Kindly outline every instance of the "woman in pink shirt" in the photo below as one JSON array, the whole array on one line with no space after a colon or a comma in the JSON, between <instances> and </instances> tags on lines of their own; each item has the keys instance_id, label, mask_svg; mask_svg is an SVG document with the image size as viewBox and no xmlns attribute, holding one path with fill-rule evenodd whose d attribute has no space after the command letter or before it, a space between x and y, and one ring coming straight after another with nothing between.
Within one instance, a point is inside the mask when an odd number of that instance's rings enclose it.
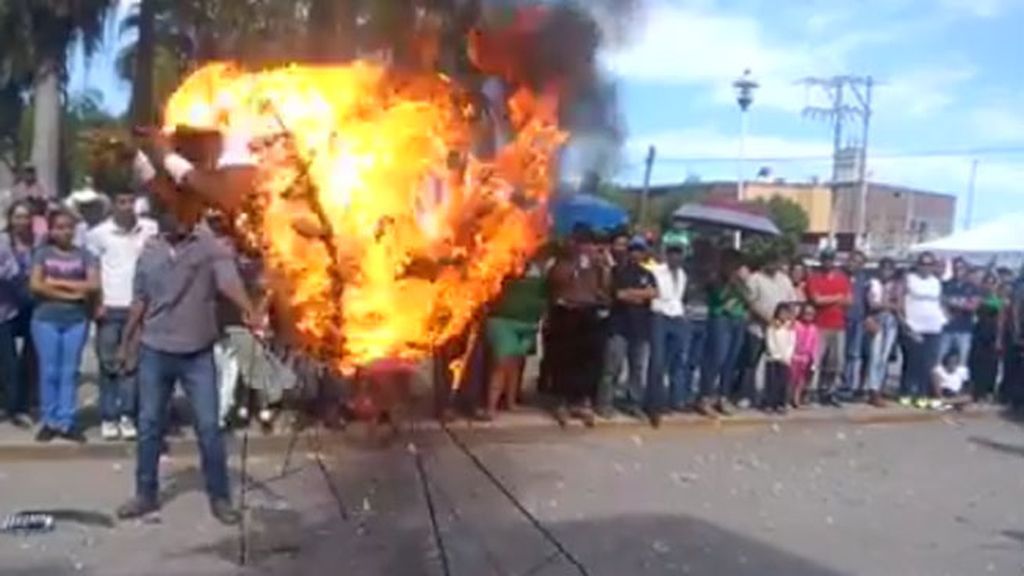
<instances>
[{"instance_id":1,"label":"woman in pink shirt","mask_svg":"<svg viewBox=\"0 0 1024 576\"><path fill-rule=\"evenodd\" d=\"M815 319L815 307L806 304L802 309L799 318L794 327L796 343L793 356L790 363L792 396L790 405L794 408L799 408L804 402L804 391L811 377L819 342L819 334Z\"/></svg>"}]
</instances>

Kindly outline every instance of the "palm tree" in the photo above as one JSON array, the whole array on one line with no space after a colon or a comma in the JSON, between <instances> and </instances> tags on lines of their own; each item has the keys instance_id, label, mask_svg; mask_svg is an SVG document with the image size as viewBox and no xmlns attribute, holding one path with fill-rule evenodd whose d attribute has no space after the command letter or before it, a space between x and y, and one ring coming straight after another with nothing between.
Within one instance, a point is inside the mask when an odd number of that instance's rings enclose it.
<instances>
[{"instance_id":1,"label":"palm tree","mask_svg":"<svg viewBox=\"0 0 1024 576\"><path fill-rule=\"evenodd\" d=\"M136 125L148 125L155 121L154 110L154 70L156 51L156 29L155 31L158 0L141 0L138 13L138 31L137 52L134 63L134 80L132 88L130 117Z\"/></svg>"},{"instance_id":2,"label":"palm tree","mask_svg":"<svg viewBox=\"0 0 1024 576\"><path fill-rule=\"evenodd\" d=\"M98 47L102 38L107 14L117 0L9 0L0 4L0 64L10 78L30 79L34 112L33 121L31 159L37 170L40 182L52 193L56 190L60 159L60 125L64 84L67 77L67 56L71 47L80 42L87 57L92 55Z\"/></svg>"},{"instance_id":3,"label":"palm tree","mask_svg":"<svg viewBox=\"0 0 1024 576\"><path fill-rule=\"evenodd\" d=\"M143 0L121 22L120 35L126 35L134 31L137 35L136 41L122 48L116 59L116 69L121 77L132 84L130 118L137 125L147 125L157 121L157 110L178 84L194 52L194 43L188 31L179 21L177 2L170 0Z\"/></svg>"}]
</instances>

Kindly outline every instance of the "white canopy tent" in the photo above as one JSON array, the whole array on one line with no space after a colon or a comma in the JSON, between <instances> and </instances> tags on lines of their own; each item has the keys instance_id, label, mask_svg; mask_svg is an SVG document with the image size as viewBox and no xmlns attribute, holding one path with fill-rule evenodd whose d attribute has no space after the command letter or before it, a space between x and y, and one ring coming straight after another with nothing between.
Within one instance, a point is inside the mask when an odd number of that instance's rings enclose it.
<instances>
[{"instance_id":1,"label":"white canopy tent","mask_svg":"<svg viewBox=\"0 0 1024 576\"><path fill-rule=\"evenodd\" d=\"M1004 264L1016 263L1024 259L1024 213L1013 213L1001 217L968 230L957 232L949 236L913 246L910 250L915 253L930 252L944 256L961 256L973 261L986 260L996 260Z\"/></svg>"}]
</instances>

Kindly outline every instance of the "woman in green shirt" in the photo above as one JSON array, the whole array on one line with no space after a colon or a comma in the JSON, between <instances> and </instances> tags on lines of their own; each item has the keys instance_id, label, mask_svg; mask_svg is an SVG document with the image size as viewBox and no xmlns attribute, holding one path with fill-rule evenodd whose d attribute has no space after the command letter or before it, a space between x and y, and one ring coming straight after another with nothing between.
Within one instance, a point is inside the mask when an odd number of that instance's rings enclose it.
<instances>
[{"instance_id":1,"label":"woman in green shirt","mask_svg":"<svg viewBox=\"0 0 1024 576\"><path fill-rule=\"evenodd\" d=\"M525 358L534 352L539 324L546 306L544 279L538 266L531 266L526 275L507 284L504 292L487 321L486 329L491 355L492 367L486 406L486 418L493 418L501 398L505 396L509 410L515 410Z\"/></svg>"},{"instance_id":2,"label":"woman in green shirt","mask_svg":"<svg viewBox=\"0 0 1024 576\"><path fill-rule=\"evenodd\" d=\"M733 393L737 374L737 366L746 335L747 315L745 280L748 271L737 252L724 255L718 278L709 287L708 296L709 316L706 346L700 381L701 385L700 399L697 405L698 412L707 415L713 402L717 411L724 415L731 414L725 403Z\"/></svg>"},{"instance_id":3,"label":"woman in green shirt","mask_svg":"<svg viewBox=\"0 0 1024 576\"><path fill-rule=\"evenodd\" d=\"M973 341L969 362L971 379L975 401L991 396L994 391L997 379L999 361L1003 351L1003 339L1005 319L1005 300L1000 296L998 279L993 273L987 273L982 283L984 296L977 310L977 320L974 326Z\"/></svg>"}]
</instances>

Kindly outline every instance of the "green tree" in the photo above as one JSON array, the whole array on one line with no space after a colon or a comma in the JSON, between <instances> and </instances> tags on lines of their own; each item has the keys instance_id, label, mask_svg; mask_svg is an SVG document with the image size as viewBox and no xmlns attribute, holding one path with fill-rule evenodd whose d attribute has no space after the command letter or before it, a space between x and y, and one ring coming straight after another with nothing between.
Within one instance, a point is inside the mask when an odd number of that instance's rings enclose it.
<instances>
[{"instance_id":1,"label":"green tree","mask_svg":"<svg viewBox=\"0 0 1024 576\"><path fill-rule=\"evenodd\" d=\"M61 123L64 89L67 78L67 57L71 48L77 44L81 45L87 57L93 54L102 40L106 18L117 0L10 0L0 4L0 38L0 67L7 71L5 76L17 78L30 78L33 110L32 150L31 159L37 169L41 183L52 191L57 189L61 149Z\"/></svg>"},{"instance_id":2,"label":"green tree","mask_svg":"<svg viewBox=\"0 0 1024 576\"><path fill-rule=\"evenodd\" d=\"M749 255L755 261L762 260L769 256L781 257L785 259L791 259L796 256L803 236L809 227L809 218L805 210L795 201L779 196L774 196L767 200L759 199L751 203L760 210L765 212L780 230L782 235L775 237L752 236L744 240L744 252Z\"/></svg>"}]
</instances>

